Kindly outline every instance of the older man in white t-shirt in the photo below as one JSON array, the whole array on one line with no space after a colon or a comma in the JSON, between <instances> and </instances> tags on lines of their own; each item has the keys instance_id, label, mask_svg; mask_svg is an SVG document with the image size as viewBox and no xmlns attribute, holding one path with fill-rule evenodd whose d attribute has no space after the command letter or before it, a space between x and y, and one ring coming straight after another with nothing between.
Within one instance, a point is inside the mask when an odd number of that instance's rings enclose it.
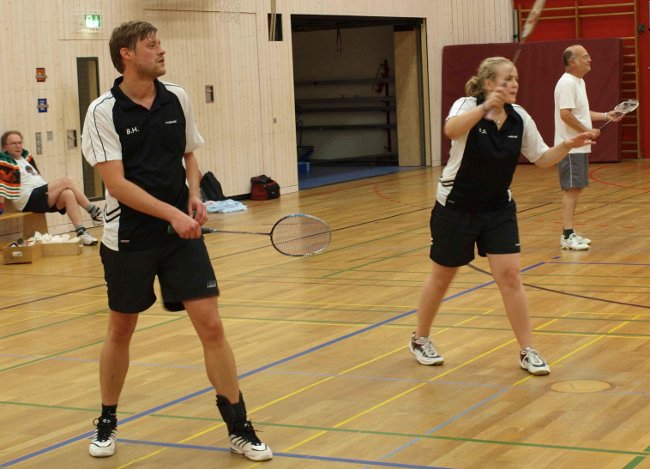
<instances>
[{"instance_id":1,"label":"older man in white t-shirt","mask_svg":"<svg viewBox=\"0 0 650 469\"><path fill-rule=\"evenodd\" d=\"M586 90L586 86L583 78L591 69L591 58L585 48L580 45L572 45L565 50L563 54L565 72L557 82L554 93L555 113L555 145L580 133L591 130L600 133L599 129L592 129L592 121L620 121L623 115L615 111L599 112L590 110ZM574 215L580 193L588 184L588 161L591 145L586 145L582 147L572 149L568 155L558 165L561 188L564 192L562 203L563 233L560 240L562 249L577 250L588 250L591 241L575 232L573 222Z\"/></svg>"}]
</instances>

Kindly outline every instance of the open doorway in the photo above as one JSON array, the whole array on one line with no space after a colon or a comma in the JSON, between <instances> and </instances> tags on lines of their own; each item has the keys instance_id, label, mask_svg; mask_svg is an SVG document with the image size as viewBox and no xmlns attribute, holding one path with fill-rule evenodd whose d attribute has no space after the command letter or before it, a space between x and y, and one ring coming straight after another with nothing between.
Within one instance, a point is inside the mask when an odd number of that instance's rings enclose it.
<instances>
[{"instance_id":1,"label":"open doorway","mask_svg":"<svg viewBox=\"0 0 650 469\"><path fill-rule=\"evenodd\" d=\"M292 32L299 186L301 189L384 174L427 165L427 143L424 118L429 113L425 75L427 66L422 54L424 29L423 19L413 18L349 17L313 15L292 15Z\"/></svg>"}]
</instances>

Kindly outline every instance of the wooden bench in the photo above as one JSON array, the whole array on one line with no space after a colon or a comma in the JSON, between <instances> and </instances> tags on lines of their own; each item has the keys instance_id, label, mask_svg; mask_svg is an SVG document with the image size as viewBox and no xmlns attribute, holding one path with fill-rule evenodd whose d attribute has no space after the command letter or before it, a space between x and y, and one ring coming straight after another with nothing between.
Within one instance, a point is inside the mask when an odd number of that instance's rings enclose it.
<instances>
[{"instance_id":1,"label":"wooden bench","mask_svg":"<svg viewBox=\"0 0 650 469\"><path fill-rule=\"evenodd\" d=\"M0 216L0 222L11 220L22 220L22 235L23 239L27 239L33 236L36 231L43 233L48 233L48 228L46 218L44 213L24 212L16 212L11 208ZM5 204L6 209L11 204Z\"/></svg>"}]
</instances>

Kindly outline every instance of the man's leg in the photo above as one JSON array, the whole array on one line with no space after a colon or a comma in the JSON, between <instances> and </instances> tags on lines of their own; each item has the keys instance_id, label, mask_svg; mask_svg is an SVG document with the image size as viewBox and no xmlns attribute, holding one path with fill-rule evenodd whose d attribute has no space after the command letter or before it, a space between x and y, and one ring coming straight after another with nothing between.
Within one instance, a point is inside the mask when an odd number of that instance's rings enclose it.
<instances>
[{"instance_id":1,"label":"man's leg","mask_svg":"<svg viewBox=\"0 0 650 469\"><path fill-rule=\"evenodd\" d=\"M81 207L85 209L90 205L90 201L78 187L72 178L68 177L64 177L48 183L48 201L51 207L57 202L62 191L67 190L71 191L77 204Z\"/></svg>"},{"instance_id":2,"label":"man's leg","mask_svg":"<svg viewBox=\"0 0 650 469\"><path fill-rule=\"evenodd\" d=\"M129 366L129 352L130 342L137 323L138 318L138 314L124 314L110 310L109 321L107 335L101 351L100 362L100 383L102 403L106 405L116 405L120 396Z\"/></svg>"},{"instance_id":3,"label":"man's leg","mask_svg":"<svg viewBox=\"0 0 650 469\"><path fill-rule=\"evenodd\" d=\"M101 223L101 208L91 203L89 200L72 179L68 177L64 177L48 183L48 206L55 206L60 209L65 207L76 229L81 226L81 216L79 206L90 214L95 224Z\"/></svg>"},{"instance_id":4,"label":"man's leg","mask_svg":"<svg viewBox=\"0 0 650 469\"><path fill-rule=\"evenodd\" d=\"M563 230L574 230L573 220L578 201L579 196L582 190L581 188L570 188L566 190L565 189L562 201L562 208Z\"/></svg>"},{"instance_id":5,"label":"man's leg","mask_svg":"<svg viewBox=\"0 0 650 469\"><path fill-rule=\"evenodd\" d=\"M203 346L206 370L210 382L219 393L227 398L232 404L239 401L239 390L236 366L234 355L226 337L222 322L218 312L218 301L216 297L182 301Z\"/></svg>"},{"instance_id":6,"label":"man's leg","mask_svg":"<svg viewBox=\"0 0 650 469\"><path fill-rule=\"evenodd\" d=\"M231 348L226 339L223 324L219 316L217 296L183 301L184 306L200 339L203 346L206 369L209 379L217 393L217 406L227 426L228 430L231 451L242 454L249 459L256 461L262 461L271 459L273 455L271 449L265 444L259 440L251 423L248 419L245 404L239 388L235 359Z\"/></svg>"},{"instance_id":7,"label":"man's leg","mask_svg":"<svg viewBox=\"0 0 650 469\"><path fill-rule=\"evenodd\" d=\"M117 431L116 409L125 380L129 365L129 351L130 343L138 318L138 314L124 314L111 310L109 316L108 330L102 349L100 357L100 385L102 405L102 414L96 421L97 428L89 446L89 453L95 457L105 457L113 455L115 451L115 442Z\"/></svg>"}]
</instances>

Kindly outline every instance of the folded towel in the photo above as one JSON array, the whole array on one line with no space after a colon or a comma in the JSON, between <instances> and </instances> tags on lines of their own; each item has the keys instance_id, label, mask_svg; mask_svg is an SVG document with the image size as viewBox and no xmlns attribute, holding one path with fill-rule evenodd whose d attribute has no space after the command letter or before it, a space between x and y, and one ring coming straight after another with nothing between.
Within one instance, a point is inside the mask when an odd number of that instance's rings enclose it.
<instances>
[{"instance_id":1,"label":"folded towel","mask_svg":"<svg viewBox=\"0 0 650 469\"><path fill-rule=\"evenodd\" d=\"M241 202L230 199L228 199L221 201L206 201L205 204L208 213L227 213L240 211L247 210L247 206Z\"/></svg>"}]
</instances>

